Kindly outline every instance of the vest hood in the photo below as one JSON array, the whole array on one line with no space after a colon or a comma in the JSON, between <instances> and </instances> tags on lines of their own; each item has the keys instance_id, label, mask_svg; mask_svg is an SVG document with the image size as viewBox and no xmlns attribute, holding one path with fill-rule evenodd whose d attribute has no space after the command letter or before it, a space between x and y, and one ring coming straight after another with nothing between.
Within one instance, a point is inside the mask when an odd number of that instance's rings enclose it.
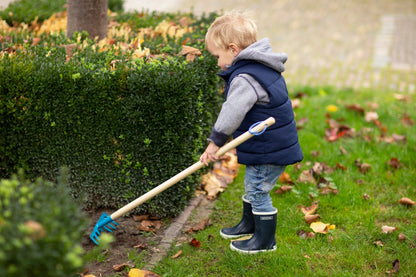
<instances>
[{"instance_id":1,"label":"vest hood","mask_svg":"<svg viewBox=\"0 0 416 277\"><path fill-rule=\"evenodd\" d=\"M287 61L288 57L286 53L275 53L273 52L268 38L264 38L252 44L246 48L242 50L239 54L233 61L231 65L232 67L236 63L241 60L250 60L258 62L265 65L270 68L276 71L281 73L285 71L285 67L284 63Z\"/></svg>"}]
</instances>

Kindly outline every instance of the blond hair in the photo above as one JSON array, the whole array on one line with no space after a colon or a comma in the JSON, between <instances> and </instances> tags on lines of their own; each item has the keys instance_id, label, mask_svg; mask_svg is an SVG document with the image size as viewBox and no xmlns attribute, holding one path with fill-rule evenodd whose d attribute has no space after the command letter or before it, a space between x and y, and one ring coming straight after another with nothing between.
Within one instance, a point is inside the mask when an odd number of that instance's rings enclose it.
<instances>
[{"instance_id":1,"label":"blond hair","mask_svg":"<svg viewBox=\"0 0 416 277\"><path fill-rule=\"evenodd\" d=\"M205 37L206 41L212 43L215 47L224 49L228 49L230 43L234 43L242 49L246 48L253 43L257 41L257 27L254 21L250 19L247 13L233 11L216 18L209 28Z\"/></svg>"}]
</instances>

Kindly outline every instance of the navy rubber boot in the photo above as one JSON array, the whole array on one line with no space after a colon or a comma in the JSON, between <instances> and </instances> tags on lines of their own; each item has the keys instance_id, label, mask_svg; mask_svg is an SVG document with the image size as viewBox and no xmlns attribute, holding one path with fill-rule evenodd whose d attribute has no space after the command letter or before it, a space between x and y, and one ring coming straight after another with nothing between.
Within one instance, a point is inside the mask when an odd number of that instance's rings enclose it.
<instances>
[{"instance_id":1,"label":"navy rubber boot","mask_svg":"<svg viewBox=\"0 0 416 277\"><path fill-rule=\"evenodd\" d=\"M223 238L228 239L237 238L243 236L252 235L254 232L254 216L253 216L251 203L247 200L245 199L245 195L242 197L243 201L243 215L241 220L237 225L233 227L225 228L221 229L220 234Z\"/></svg>"},{"instance_id":2,"label":"navy rubber boot","mask_svg":"<svg viewBox=\"0 0 416 277\"><path fill-rule=\"evenodd\" d=\"M254 217L255 221L255 228L254 235L250 239L246 240L238 241L234 241L230 244L230 248L235 251L242 253L249 254L255 254L255 253L272 251L276 250L276 244L275 237L277 214L277 208L274 212L270 212L260 213L253 212Z\"/></svg>"}]
</instances>

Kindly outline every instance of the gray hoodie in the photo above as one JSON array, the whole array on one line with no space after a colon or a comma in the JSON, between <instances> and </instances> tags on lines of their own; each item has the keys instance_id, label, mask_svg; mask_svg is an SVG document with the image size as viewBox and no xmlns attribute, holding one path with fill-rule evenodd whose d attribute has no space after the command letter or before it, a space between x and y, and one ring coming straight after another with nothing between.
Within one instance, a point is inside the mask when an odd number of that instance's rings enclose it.
<instances>
[{"instance_id":1,"label":"gray hoodie","mask_svg":"<svg viewBox=\"0 0 416 277\"><path fill-rule=\"evenodd\" d=\"M223 104L220 113L214 126L209 140L215 142L212 138L219 137L230 136L241 124L246 115L255 104L267 104L269 101L268 93L263 88L254 78L247 74L239 74L232 80L226 101ZM231 66L241 60L253 60L261 63L279 72L283 72L285 68L284 64L288 58L285 53L274 53L272 51L269 39L265 38L252 44L240 52L238 56L233 60Z\"/></svg>"}]
</instances>

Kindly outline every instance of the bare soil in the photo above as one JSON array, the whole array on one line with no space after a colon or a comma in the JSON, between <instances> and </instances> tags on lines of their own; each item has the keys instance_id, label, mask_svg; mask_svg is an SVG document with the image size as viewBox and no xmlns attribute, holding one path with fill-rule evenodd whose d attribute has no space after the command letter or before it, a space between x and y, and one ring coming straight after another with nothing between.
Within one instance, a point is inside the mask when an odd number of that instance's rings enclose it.
<instances>
[{"instance_id":1,"label":"bare soil","mask_svg":"<svg viewBox=\"0 0 416 277\"><path fill-rule=\"evenodd\" d=\"M116 229L113 233L115 240L110 246L110 248L105 250L97 261L93 261L89 263L84 271L84 274L92 274L98 277L101 276L114 276L118 272L112 267L114 266L126 264L133 268L134 264L129 259L128 254L133 251L139 253L145 250L157 252L157 246L164 236L164 231L170 226L162 224L162 227L152 232L144 232L135 227L141 224L135 221L131 215L127 217L121 217L116 220L118 225ZM91 224L89 228L83 244L85 251L88 251L97 245L89 238L89 236L102 213L105 212L110 215L113 211L104 211L90 212L91 220ZM169 220L162 220L162 222L169 222ZM124 276L122 271L119 276Z\"/></svg>"},{"instance_id":2,"label":"bare soil","mask_svg":"<svg viewBox=\"0 0 416 277\"><path fill-rule=\"evenodd\" d=\"M149 263L153 255L164 255L161 251L159 244L165 236L165 231L169 228L170 224L174 219L161 219L162 226L153 232L146 232L140 231L137 227L141 223L135 221L132 216L118 218L116 221L118 225L113 234L116 240L111 244L109 249L104 250L100 258L89 263L84 271L81 275L85 275L92 274L98 277L115 276L127 276L128 269L135 267L134 262L129 260L128 254L134 252L138 254L146 250L146 254L141 256L141 264L146 265ZM215 204L215 202L204 197L199 203L199 205L193 210L191 215L182 227L182 230L175 240L176 244L180 244L190 242L193 234L186 231L202 221L208 219ZM85 251L89 251L96 246L89 236L102 213L110 214L114 211L108 210L103 210L99 211L89 212L92 220L83 244ZM126 264L127 270L122 267L123 271L117 271L112 267Z\"/></svg>"}]
</instances>

